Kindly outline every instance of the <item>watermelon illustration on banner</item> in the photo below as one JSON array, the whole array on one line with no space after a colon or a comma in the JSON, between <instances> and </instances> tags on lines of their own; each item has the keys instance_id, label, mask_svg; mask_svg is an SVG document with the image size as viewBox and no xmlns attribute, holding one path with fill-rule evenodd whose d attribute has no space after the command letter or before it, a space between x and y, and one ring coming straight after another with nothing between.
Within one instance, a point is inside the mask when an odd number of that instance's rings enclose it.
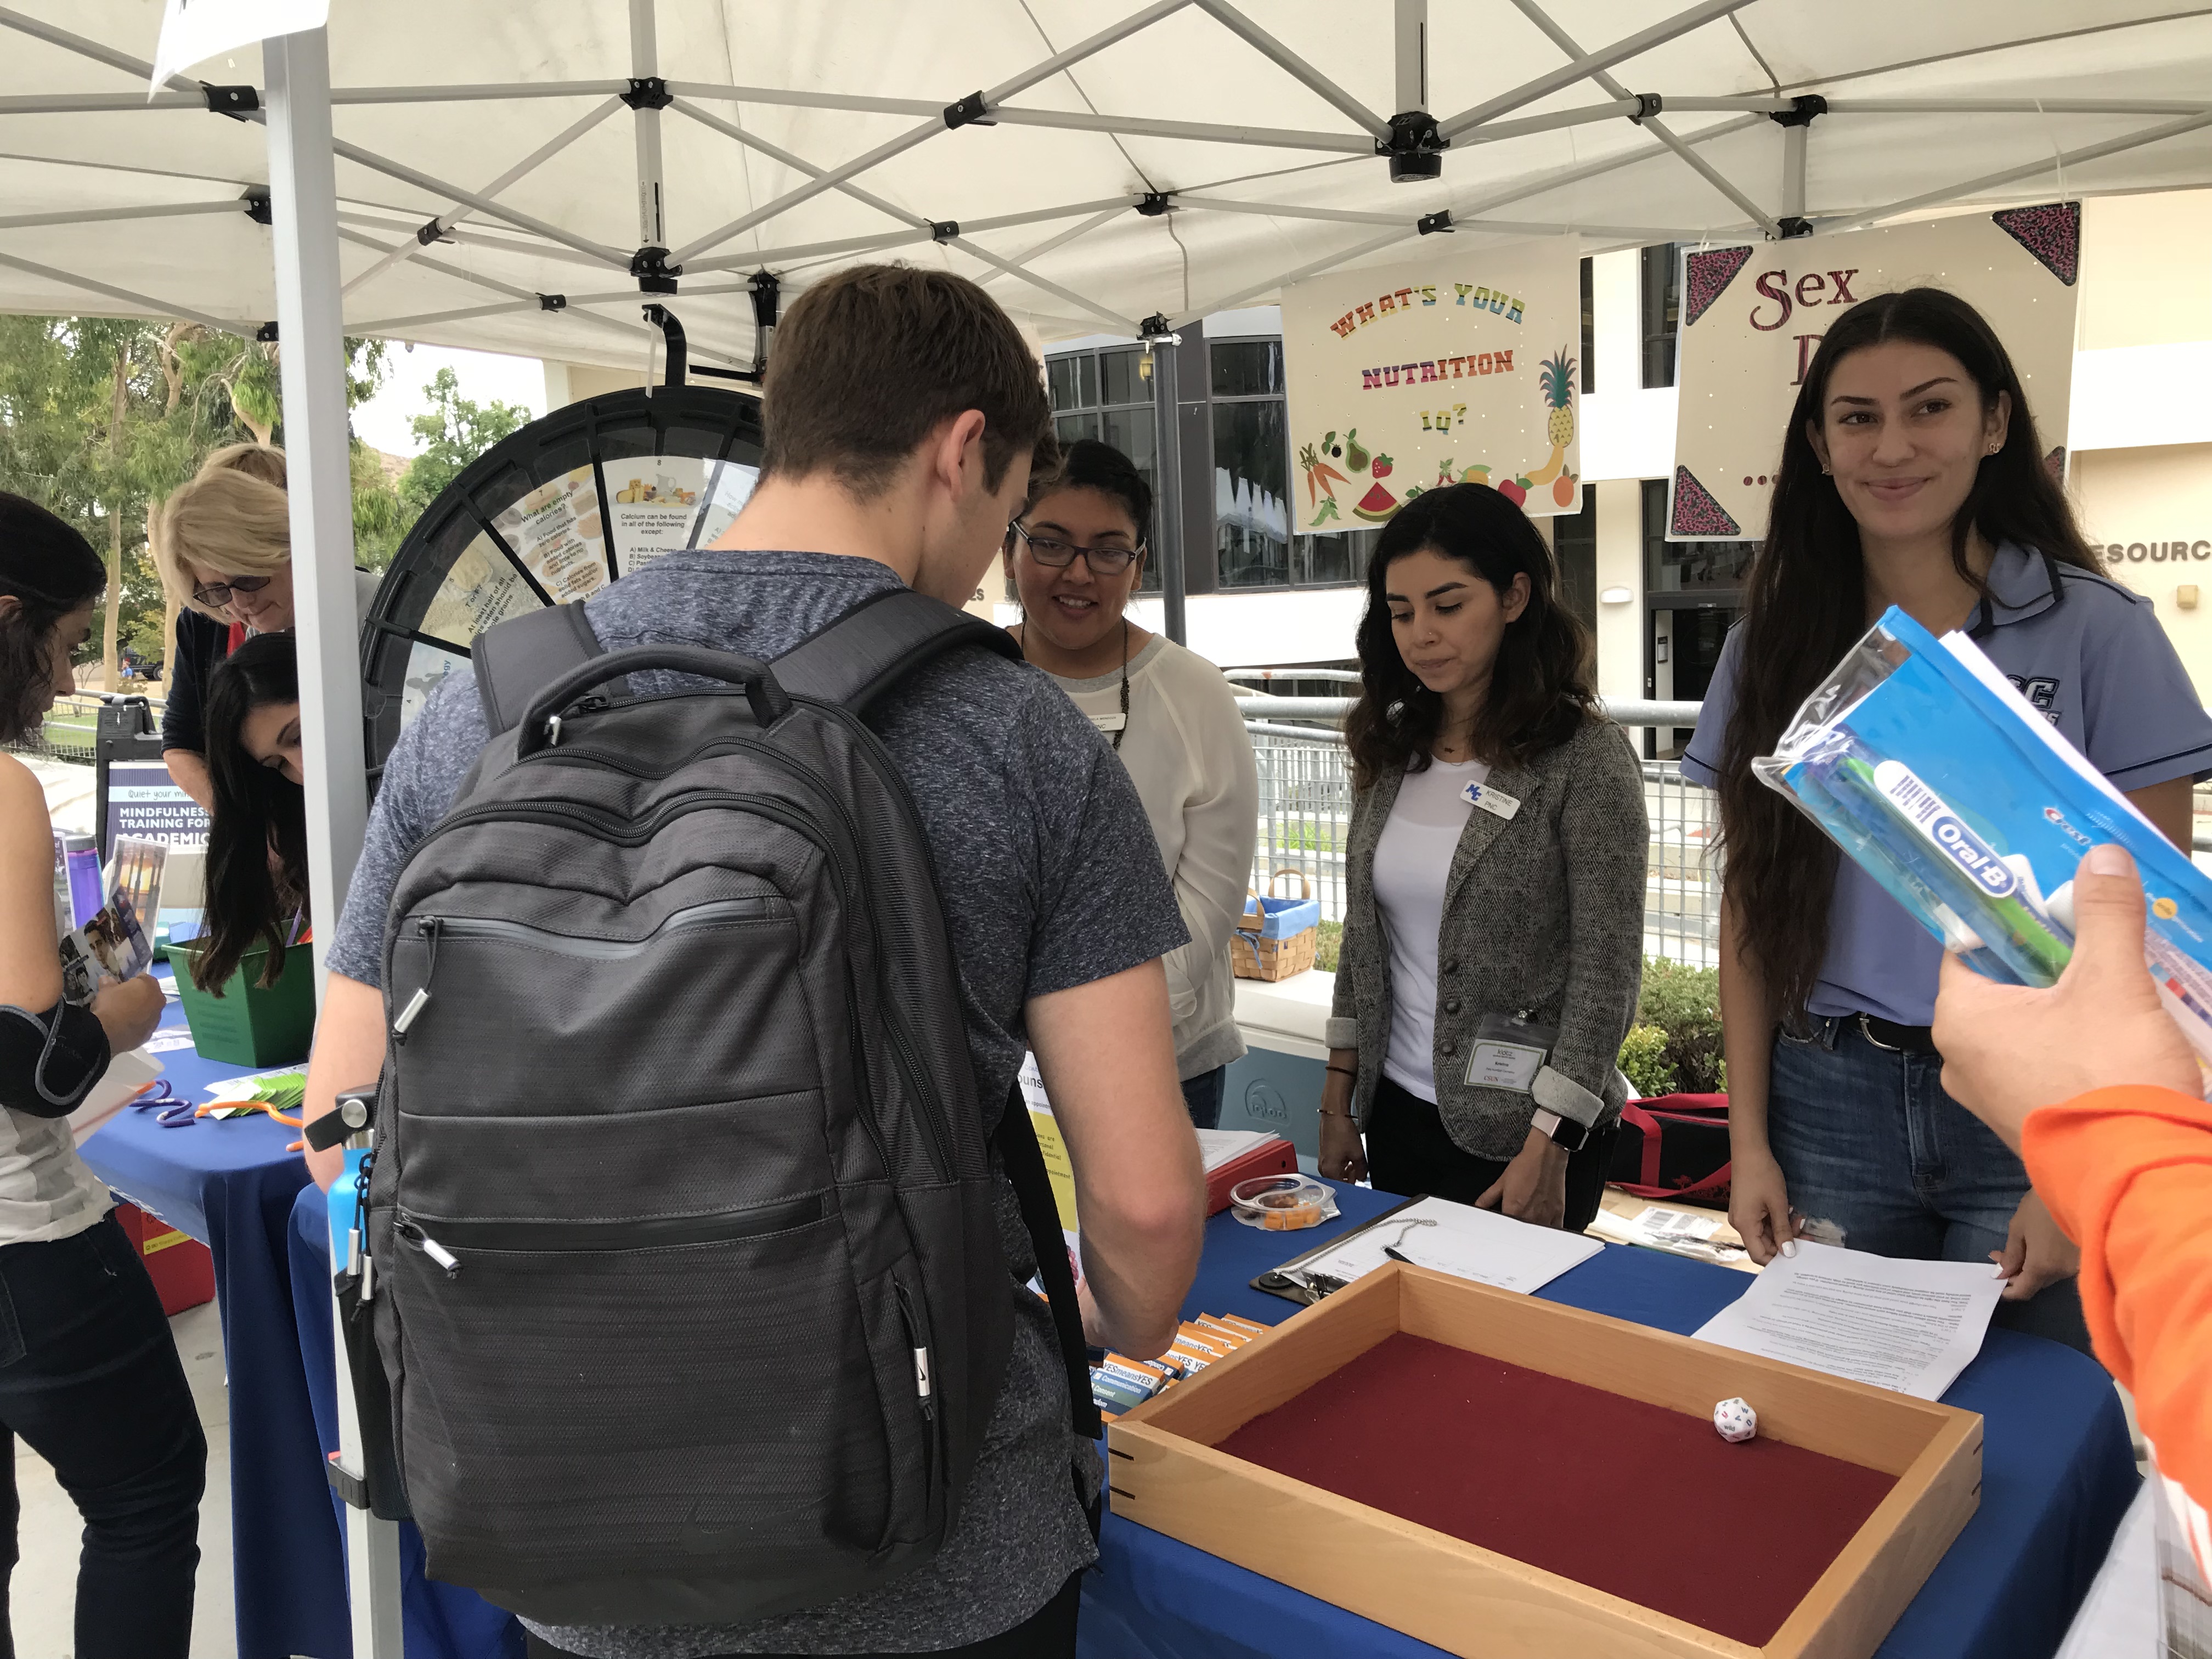
<instances>
[{"instance_id":1,"label":"watermelon illustration on banner","mask_svg":"<svg viewBox=\"0 0 2212 1659\"><path fill-rule=\"evenodd\" d=\"M1680 276L1677 443L1668 526L1668 540L1747 540L1763 535L1784 433L1806 372L1828 327L1854 304L1879 294L1917 286L1936 286L1962 295L1990 321L2021 373L2041 447L2056 471L2064 469L2080 261L2081 206L2070 202L2005 209L1900 226L1782 241L1686 249Z\"/></svg>"},{"instance_id":2,"label":"watermelon illustration on banner","mask_svg":"<svg viewBox=\"0 0 2212 1659\"><path fill-rule=\"evenodd\" d=\"M1297 533L1327 533L1384 523L1424 491L1461 482L1495 487L1533 517L1571 514L1580 509L1580 306L1577 246L1565 239L1487 248L1455 246L1442 236L1425 245L1435 256L1414 263L1334 273L1284 289L1282 307L1291 468L1287 528Z\"/></svg>"}]
</instances>

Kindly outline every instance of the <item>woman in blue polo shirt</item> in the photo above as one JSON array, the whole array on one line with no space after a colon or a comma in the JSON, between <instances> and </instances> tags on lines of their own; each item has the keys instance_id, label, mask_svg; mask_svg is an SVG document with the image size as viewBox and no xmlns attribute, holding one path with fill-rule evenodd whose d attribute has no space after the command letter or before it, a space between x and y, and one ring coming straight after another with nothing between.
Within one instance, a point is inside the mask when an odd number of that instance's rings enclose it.
<instances>
[{"instance_id":1,"label":"woman in blue polo shirt","mask_svg":"<svg viewBox=\"0 0 2212 1659\"><path fill-rule=\"evenodd\" d=\"M1963 629L2065 737L2180 847L2190 846L2192 780L2212 773L2212 726L2147 600L2102 578L2041 450L2018 374L1986 321L1954 295L1918 288L1863 301L1831 328L1810 365L1784 439L1768 532L1747 580L1745 617L1728 639L1681 770L1719 792L1726 856L1720 994L1730 1091L1735 1224L1760 1263L1805 1237L1896 1257L1995 1261L2008 1283L1999 1322L2088 1347L2075 1283L2078 1255L2035 1196L2019 1158L1942 1091L1942 1061L1929 1037L1941 948L1892 898L1749 768L1875 617L1893 604L1938 634Z\"/></svg>"}]
</instances>

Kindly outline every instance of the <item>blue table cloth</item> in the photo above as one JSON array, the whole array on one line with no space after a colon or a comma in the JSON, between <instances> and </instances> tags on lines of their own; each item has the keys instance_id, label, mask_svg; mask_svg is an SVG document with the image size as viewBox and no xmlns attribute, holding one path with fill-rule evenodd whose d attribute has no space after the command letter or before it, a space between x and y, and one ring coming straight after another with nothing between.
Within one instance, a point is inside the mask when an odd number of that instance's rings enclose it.
<instances>
[{"instance_id":1,"label":"blue table cloth","mask_svg":"<svg viewBox=\"0 0 2212 1659\"><path fill-rule=\"evenodd\" d=\"M188 1127L163 1128L153 1112L125 1109L88 1139L81 1150L88 1165L115 1191L211 1248L230 1392L230 1481L237 1650L240 1659L337 1659L347 1653L342 1546L331 1518L289 1291L287 1240L293 1200L308 1177L301 1155L285 1149L300 1132L264 1118L197 1121ZM177 1094L203 1103L207 1085L255 1070L204 1060L188 1048L158 1054ZM164 1033L185 1030L184 1014L173 1001L165 1014Z\"/></svg>"},{"instance_id":2,"label":"blue table cloth","mask_svg":"<svg viewBox=\"0 0 2212 1659\"><path fill-rule=\"evenodd\" d=\"M1943 1401L1984 1416L1984 1481L1979 1509L1879 1650L1882 1659L2045 1659L2055 1651L2139 1486L2124 1414L2109 1376L2084 1356L2041 1340L1995 1329ZM1083 1659L1250 1659L1357 1653L1364 1659L1447 1659L1441 1650L1119 1517L1107 1517L1100 1571L1086 1577L1078 1650ZM1545 1298L1686 1335L1748 1288L1748 1275L1656 1253L1610 1245L1539 1292ZM1360 1188L1337 1187L1342 1222L1294 1238L1239 1226L1225 1213L1208 1224L1204 1258L1183 1314L1232 1313L1272 1325L1297 1311L1295 1304L1249 1288L1251 1278L1398 1201ZM1741 1516L1700 1516L1720 1553ZM1674 1495L1693 1510L1695 1493Z\"/></svg>"}]
</instances>

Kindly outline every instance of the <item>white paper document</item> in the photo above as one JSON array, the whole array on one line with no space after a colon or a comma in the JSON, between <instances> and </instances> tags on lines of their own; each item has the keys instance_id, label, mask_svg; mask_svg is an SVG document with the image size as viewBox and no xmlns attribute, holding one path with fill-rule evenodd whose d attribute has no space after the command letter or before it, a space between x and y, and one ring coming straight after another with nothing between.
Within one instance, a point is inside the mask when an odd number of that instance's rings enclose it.
<instances>
[{"instance_id":1,"label":"white paper document","mask_svg":"<svg viewBox=\"0 0 2212 1659\"><path fill-rule=\"evenodd\" d=\"M1266 1132L1245 1130L1200 1130L1196 1131L1206 1172L1211 1174L1267 1141L1279 1138Z\"/></svg>"},{"instance_id":2,"label":"white paper document","mask_svg":"<svg viewBox=\"0 0 2212 1659\"><path fill-rule=\"evenodd\" d=\"M1937 1400L1978 1352L2004 1283L1995 1277L1992 1264L1893 1259L1799 1240L1795 1257L1776 1256L1745 1294L1694 1334L1698 1339L1932 1401Z\"/></svg>"},{"instance_id":3,"label":"white paper document","mask_svg":"<svg viewBox=\"0 0 2212 1659\"><path fill-rule=\"evenodd\" d=\"M1430 1197L1401 1210L1373 1225L1347 1237L1338 1248L1298 1263L1298 1275L1317 1273L1348 1282L1398 1259L1501 1289L1529 1294L1604 1249L1597 1239L1521 1222L1496 1212Z\"/></svg>"}]
</instances>

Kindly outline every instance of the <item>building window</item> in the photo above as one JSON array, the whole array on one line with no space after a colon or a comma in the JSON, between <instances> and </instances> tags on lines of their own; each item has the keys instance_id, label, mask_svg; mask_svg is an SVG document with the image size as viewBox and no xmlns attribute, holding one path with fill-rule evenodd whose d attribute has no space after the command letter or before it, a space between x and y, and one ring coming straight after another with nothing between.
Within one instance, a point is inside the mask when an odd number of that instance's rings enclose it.
<instances>
[{"instance_id":1,"label":"building window","mask_svg":"<svg viewBox=\"0 0 2212 1659\"><path fill-rule=\"evenodd\" d=\"M1648 480L1643 483L1647 597L1653 606L1668 606L1677 595L1698 605L1735 605L1758 544L1749 542L1671 542L1666 539L1668 485L1665 480Z\"/></svg>"},{"instance_id":2,"label":"building window","mask_svg":"<svg viewBox=\"0 0 2212 1659\"><path fill-rule=\"evenodd\" d=\"M1595 313L1593 260L1586 258L1579 260L1579 279L1581 326L1581 359L1579 390L1586 397L1595 391Z\"/></svg>"},{"instance_id":3,"label":"building window","mask_svg":"<svg viewBox=\"0 0 2212 1659\"><path fill-rule=\"evenodd\" d=\"M1758 544L1747 542L1668 542L1668 483L1662 479L1643 483L1643 527L1645 547L1646 695L1660 701L1704 702L1729 629L1741 613L1742 588ZM1645 731L1646 757L1671 757L1679 754L1692 733L1687 728Z\"/></svg>"},{"instance_id":4,"label":"building window","mask_svg":"<svg viewBox=\"0 0 2212 1659\"><path fill-rule=\"evenodd\" d=\"M1083 439L1102 441L1127 454L1156 495L1158 488L1156 423L1151 383L1140 371L1141 349L1129 347L1067 353L1047 359L1048 383L1058 438L1064 446ZM1161 587L1158 558L1148 558L1137 591L1157 593ZM1156 522L1151 538L1157 542L1160 532Z\"/></svg>"},{"instance_id":5,"label":"building window","mask_svg":"<svg viewBox=\"0 0 2212 1659\"><path fill-rule=\"evenodd\" d=\"M1362 581L1377 532L1365 530L1325 535L1301 534L1294 520L1304 500L1292 492L1281 342L1273 338L1212 342L1208 348L1217 571L1220 589L1352 585Z\"/></svg>"},{"instance_id":6,"label":"building window","mask_svg":"<svg viewBox=\"0 0 2212 1659\"><path fill-rule=\"evenodd\" d=\"M1674 386L1676 373L1676 334L1680 312L1679 278L1680 245L1667 244L1643 248L1641 254L1642 384L1646 389Z\"/></svg>"},{"instance_id":7,"label":"building window","mask_svg":"<svg viewBox=\"0 0 2212 1659\"><path fill-rule=\"evenodd\" d=\"M1581 509L1572 516L1555 516L1550 520L1557 575L1559 604L1580 619L1594 637L1597 624L1595 492L1594 486L1583 485Z\"/></svg>"}]
</instances>

